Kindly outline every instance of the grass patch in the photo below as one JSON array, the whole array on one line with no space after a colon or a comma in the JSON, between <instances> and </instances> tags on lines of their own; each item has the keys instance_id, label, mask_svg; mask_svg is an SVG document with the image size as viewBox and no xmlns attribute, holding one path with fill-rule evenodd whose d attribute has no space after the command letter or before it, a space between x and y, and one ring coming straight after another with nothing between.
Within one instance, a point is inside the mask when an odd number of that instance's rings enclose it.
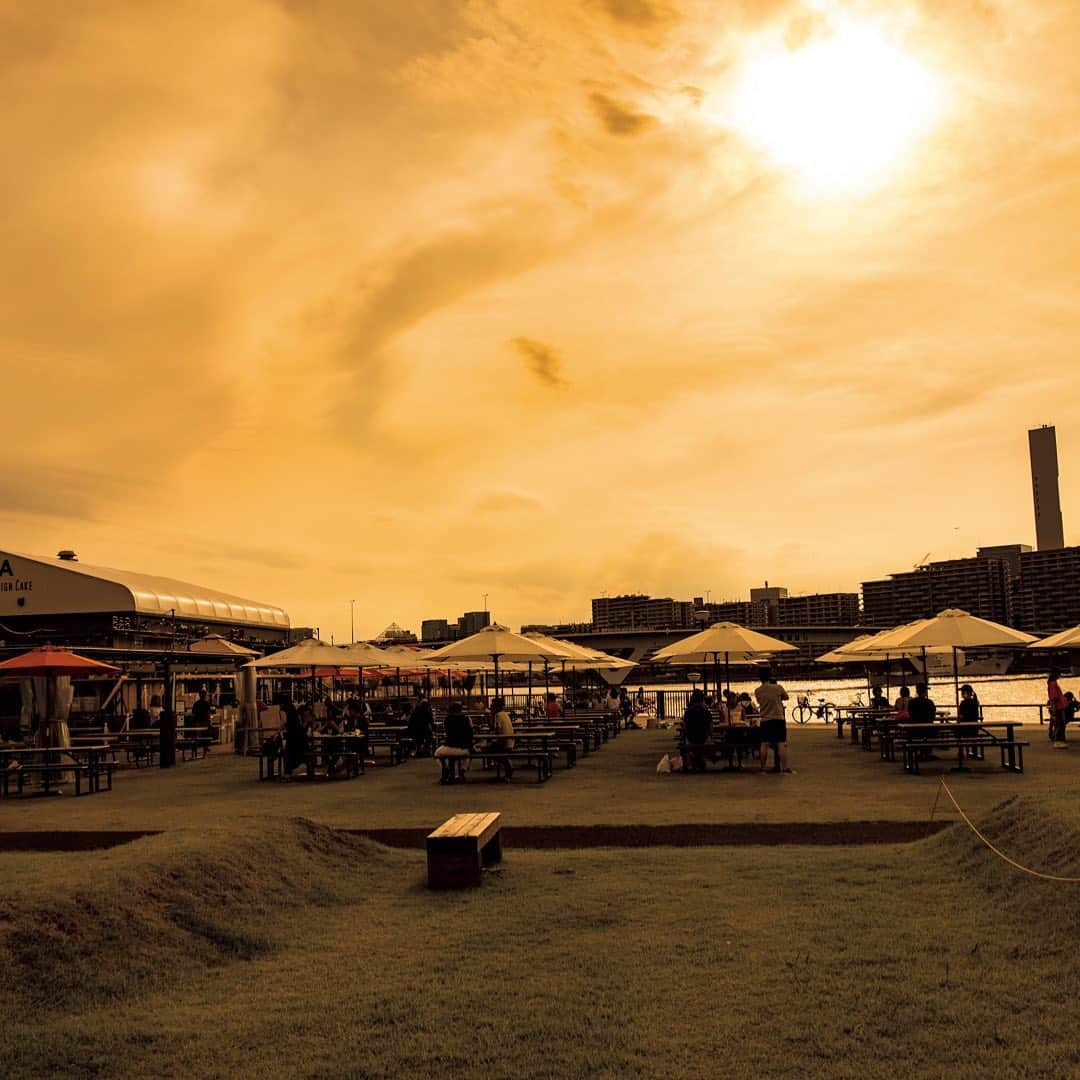
<instances>
[{"instance_id":1,"label":"grass patch","mask_svg":"<svg viewBox=\"0 0 1080 1080\"><path fill-rule=\"evenodd\" d=\"M425 888L423 854L390 851L304 823L243 825L209 839L181 832L90 855L23 856L30 882L4 904L3 958L8 976L0 1052L7 1075L302 1076L562 1076L929 1077L1070 1076L1080 1072L1075 945L1076 887L1038 882L1003 865L964 827L916 844L851 848L766 848L507 851L504 869L473 891L434 894ZM1066 802L1022 798L1005 804L979 822L1010 855L1039 868L1080 874L1080 816ZM76 977L41 952L30 965L11 962L12 927L27 935L47 911L57 915L52 933L76 939ZM42 900L89 878L80 904Z\"/></svg>"}]
</instances>

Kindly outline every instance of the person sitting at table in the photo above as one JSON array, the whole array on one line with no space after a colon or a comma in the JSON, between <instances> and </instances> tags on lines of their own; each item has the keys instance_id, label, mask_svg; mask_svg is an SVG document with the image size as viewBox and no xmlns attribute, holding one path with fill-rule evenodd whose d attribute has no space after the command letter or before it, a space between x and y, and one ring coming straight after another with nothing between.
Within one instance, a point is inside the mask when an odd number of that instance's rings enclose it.
<instances>
[{"instance_id":1,"label":"person sitting at table","mask_svg":"<svg viewBox=\"0 0 1080 1080\"><path fill-rule=\"evenodd\" d=\"M711 714L706 706L704 691L695 688L690 695L689 702L682 718L682 732L686 755L684 770L705 771L706 765L704 746L711 736L713 723Z\"/></svg>"},{"instance_id":2,"label":"person sitting at table","mask_svg":"<svg viewBox=\"0 0 1080 1080\"><path fill-rule=\"evenodd\" d=\"M129 727L136 729L146 728L154 726L149 711L138 703L132 713L129 722ZM158 716L160 719L160 710Z\"/></svg>"},{"instance_id":3,"label":"person sitting at table","mask_svg":"<svg viewBox=\"0 0 1080 1080\"><path fill-rule=\"evenodd\" d=\"M413 745L412 756L426 757L432 755L434 748L434 717L430 702L422 694L416 705L412 710L408 718L409 735Z\"/></svg>"},{"instance_id":4,"label":"person sitting at table","mask_svg":"<svg viewBox=\"0 0 1080 1080\"><path fill-rule=\"evenodd\" d=\"M738 702L742 709L743 716L746 723L750 726L757 726L758 720L758 713L748 692L743 692L738 695Z\"/></svg>"},{"instance_id":5,"label":"person sitting at table","mask_svg":"<svg viewBox=\"0 0 1080 1080\"><path fill-rule=\"evenodd\" d=\"M497 696L491 702L493 739L489 745L489 749L495 752L512 750L515 745L513 724L503 697ZM504 782L509 782L512 778L515 769L510 761L506 761L500 779Z\"/></svg>"},{"instance_id":6,"label":"person sitting at table","mask_svg":"<svg viewBox=\"0 0 1080 1080\"><path fill-rule=\"evenodd\" d=\"M1061 741L1066 743L1066 732L1068 724L1074 722L1078 704L1072 691L1065 691L1063 695L1065 705L1062 710L1060 725Z\"/></svg>"},{"instance_id":7,"label":"person sitting at table","mask_svg":"<svg viewBox=\"0 0 1080 1080\"><path fill-rule=\"evenodd\" d=\"M150 726L157 727L159 723L162 711L162 703L160 695L155 694L151 696L148 710L150 719Z\"/></svg>"},{"instance_id":8,"label":"person sitting at table","mask_svg":"<svg viewBox=\"0 0 1080 1080\"><path fill-rule=\"evenodd\" d=\"M547 695L545 709L545 716L549 719L559 719L564 715L555 693L549 692Z\"/></svg>"},{"instance_id":9,"label":"person sitting at table","mask_svg":"<svg viewBox=\"0 0 1080 1080\"><path fill-rule=\"evenodd\" d=\"M455 700L449 706L445 723L443 744L436 749L434 757L439 760L442 767L441 783L465 782L465 771L474 746L474 734L471 721L461 702Z\"/></svg>"},{"instance_id":10,"label":"person sitting at table","mask_svg":"<svg viewBox=\"0 0 1080 1080\"><path fill-rule=\"evenodd\" d=\"M746 714L738 695L732 690L724 690L725 711L728 727L733 728L743 728L747 726Z\"/></svg>"},{"instance_id":11,"label":"person sitting at table","mask_svg":"<svg viewBox=\"0 0 1080 1080\"><path fill-rule=\"evenodd\" d=\"M981 719L981 713L980 704L976 693L970 684L964 684L960 689L961 698L958 707L958 721L966 723L979 723Z\"/></svg>"},{"instance_id":12,"label":"person sitting at table","mask_svg":"<svg viewBox=\"0 0 1080 1080\"><path fill-rule=\"evenodd\" d=\"M886 712L891 711L891 707L880 685L872 687L872 696L869 707L876 712Z\"/></svg>"},{"instance_id":13,"label":"person sitting at table","mask_svg":"<svg viewBox=\"0 0 1080 1080\"><path fill-rule=\"evenodd\" d=\"M902 685L899 690L899 694L894 706L894 715L893 719L897 722L908 722L910 719L910 690L906 685Z\"/></svg>"},{"instance_id":14,"label":"person sitting at table","mask_svg":"<svg viewBox=\"0 0 1080 1080\"><path fill-rule=\"evenodd\" d=\"M936 705L928 695L928 686L923 682L918 682L916 686L916 696L909 701L908 711L911 723L926 724L934 723L936 716Z\"/></svg>"}]
</instances>

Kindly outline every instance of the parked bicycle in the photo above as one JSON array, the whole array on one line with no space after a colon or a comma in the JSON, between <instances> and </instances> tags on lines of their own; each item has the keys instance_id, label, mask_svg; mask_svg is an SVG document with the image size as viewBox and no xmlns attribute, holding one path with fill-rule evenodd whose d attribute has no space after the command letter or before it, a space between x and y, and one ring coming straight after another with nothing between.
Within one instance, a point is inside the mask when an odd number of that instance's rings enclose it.
<instances>
[{"instance_id":1,"label":"parked bicycle","mask_svg":"<svg viewBox=\"0 0 1080 1080\"><path fill-rule=\"evenodd\" d=\"M834 720L834 713L838 713L840 707L835 703L828 701L824 698L819 698L816 704L812 703L808 694L802 694L797 699L797 704L793 712L793 718L800 724L807 724L813 717L830 724Z\"/></svg>"}]
</instances>

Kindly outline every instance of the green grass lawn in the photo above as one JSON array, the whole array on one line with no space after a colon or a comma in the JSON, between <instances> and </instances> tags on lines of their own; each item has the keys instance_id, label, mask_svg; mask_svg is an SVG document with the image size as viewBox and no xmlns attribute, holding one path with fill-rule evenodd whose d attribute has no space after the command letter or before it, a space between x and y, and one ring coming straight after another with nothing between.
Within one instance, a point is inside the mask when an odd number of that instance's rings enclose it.
<instances>
[{"instance_id":1,"label":"green grass lawn","mask_svg":"<svg viewBox=\"0 0 1080 1080\"><path fill-rule=\"evenodd\" d=\"M422 853L393 851L307 823L242 820L226 831L185 829L92 855L5 855L0 923L4 972L0 1053L5 1075L244 1076L601 1076L1059 1077L1080 1075L1076 933L1080 888L1037 881L1004 866L963 828L915 844L849 848L735 848L507 852L503 867L475 891L428 892ZM1080 874L1080 815L1020 797L983 821L994 839L1047 869Z\"/></svg>"},{"instance_id":2,"label":"green grass lawn","mask_svg":"<svg viewBox=\"0 0 1080 1080\"><path fill-rule=\"evenodd\" d=\"M881 820L925 820L939 790L937 776L909 777L822 729L793 733L794 776L657 776L654 763L671 742L666 732L630 732L547 784L439 786L433 763L421 760L341 784L258 784L255 761L222 754L174 769L124 772L110 795L0 802L0 827L7 829L166 828L164 834L98 853L0 854L0 1060L4 1076L386 1076L927 1077L1080 1076L1077 943L1080 886L1042 881L1012 869L988 851L963 824L920 843L853 847L733 847L514 851L478 890L435 894L426 888L423 852L391 850L328 827L433 826L458 810L500 809L507 824L554 824ZM1006 774L990 763L949 783L986 833L1015 859L1052 873L1080 875L1080 752L1052 752L1036 730L1027 775Z\"/></svg>"},{"instance_id":3,"label":"green grass lawn","mask_svg":"<svg viewBox=\"0 0 1080 1080\"><path fill-rule=\"evenodd\" d=\"M455 811L498 809L510 825L675 824L696 822L926 820L938 794L937 771L948 769L948 761L930 767L919 777L906 776L899 764L883 764L878 757L837 739L832 728L793 729L790 747L796 776L760 776L755 773L661 776L654 771L658 759L673 746L671 731L626 732L568 772L560 765L549 783L538 785L521 770L513 785L497 785L480 780L459 786L439 786L437 766L430 760L415 760L396 768L378 767L355 781L314 784L257 782L257 761L218 749L206 760L184 763L173 769L126 769L116 775L114 792L77 799L72 796L0 801L0 830L69 829L161 829L181 826L212 827L246 815L289 818L300 816L342 828L433 827ZM1013 794L1046 794L1067 787L1080 796L1080 744L1068 752L1051 750L1043 728L1022 729L1031 741L1025 775L1005 773L989 759L973 772L948 779L963 806L981 812ZM951 816L951 808L939 801L938 812Z\"/></svg>"}]
</instances>

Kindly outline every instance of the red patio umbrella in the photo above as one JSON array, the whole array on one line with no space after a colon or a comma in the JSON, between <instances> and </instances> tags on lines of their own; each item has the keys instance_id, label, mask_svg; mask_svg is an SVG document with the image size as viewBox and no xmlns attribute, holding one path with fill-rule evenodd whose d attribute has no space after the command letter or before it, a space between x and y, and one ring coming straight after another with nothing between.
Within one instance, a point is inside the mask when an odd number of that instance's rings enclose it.
<instances>
[{"instance_id":1,"label":"red patio umbrella","mask_svg":"<svg viewBox=\"0 0 1080 1080\"><path fill-rule=\"evenodd\" d=\"M71 652L58 646L42 645L0 663L0 677L28 678L38 676L113 674L120 673L118 668Z\"/></svg>"}]
</instances>

